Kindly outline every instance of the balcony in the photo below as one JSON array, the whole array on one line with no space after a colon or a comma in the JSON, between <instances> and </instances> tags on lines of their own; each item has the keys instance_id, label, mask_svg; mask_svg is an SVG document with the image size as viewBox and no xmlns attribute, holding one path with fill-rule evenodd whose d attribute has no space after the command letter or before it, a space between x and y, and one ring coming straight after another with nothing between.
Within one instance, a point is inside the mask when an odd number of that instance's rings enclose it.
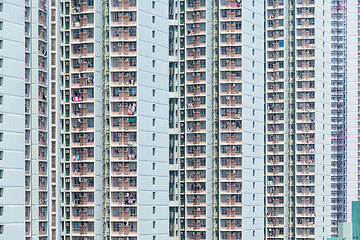
<instances>
[{"instance_id":1,"label":"balcony","mask_svg":"<svg viewBox=\"0 0 360 240\"><path fill-rule=\"evenodd\" d=\"M112 142L113 145L136 145L137 143L137 142L136 138L134 138L130 139L128 133L124 132L126 133L113 133Z\"/></svg>"},{"instance_id":2,"label":"balcony","mask_svg":"<svg viewBox=\"0 0 360 240\"><path fill-rule=\"evenodd\" d=\"M72 233L72 234L77 235L94 235L94 231L90 231L88 228L87 222L86 224L85 222L83 226L82 224L80 227L80 229L78 229L74 227Z\"/></svg>"},{"instance_id":3,"label":"balcony","mask_svg":"<svg viewBox=\"0 0 360 240\"><path fill-rule=\"evenodd\" d=\"M297 236L300 237L307 238L311 238L311 239L315 238L315 237L314 233L311 233L309 229L298 229Z\"/></svg>"},{"instance_id":4,"label":"balcony","mask_svg":"<svg viewBox=\"0 0 360 240\"><path fill-rule=\"evenodd\" d=\"M111 200L113 205L122 205L126 206L130 205L132 206L136 206L137 204L136 194L132 193L112 193L112 200Z\"/></svg>"},{"instance_id":5,"label":"balcony","mask_svg":"<svg viewBox=\"0 0 360 240\"><path fill-rule=\"evenodd\" d=\"M136 10L136 0L112 0L111 10Z\"/></svg>"},{"instance_id":6,"label":"balcony","mask_svg":"<svg viewBox=\"0 0 360 240\"><path fill-rule=\"evenodd\" d=\"M85 165L81 166L81 165L73 171L73 177L80 176L92 176L94 175L94 171L89 171L89 170L88 166Z\"/></svg>"},{"instance_id":7,"label":"balcony","mask_svg":"<svg viewBox=\"0 0 360 240\"><path fill-rule=\"evenodd\" d=\"M241 120L236 120L234 121L221 121L221 131L224 132L228 132L241 131L242 129L242 127Z\"/></svg>"},{"instance_id":8,"label":"balcony","mask_svg":"<svg viewBox=\"0 0 360 240\"><path fill-rule=\"evenodd\" d=\"M136 25L137 21L136 16L136 12L115 12L117 13L113 13L111 19L111 24L114 26L119 26L124 25L122 26Z\"/></svg>"},{"instance_id":9,"label":"balcony","mask_svg":"<svg viewBox=\"0 0 360 240\"><path fill-rule=\"evenodd\" d=\"M201 222L198 220L193 220L196 222L191 222L191 224L188 220L188 223L187 230L198 231L204 231L206 230L206 226L201 226Z\"/></svg>"},{"instance_id":10,"label":"balcony","mask_svg":"<svg viewBox=\"0 0 360 240\"><path fill-rule=\"evenodd\" d=\"M224 158L220 161L222 162L221 167L223 169L231 168L230 169L240 168L242 167L241 163L241 159L239 160L232 160L228 159L225 161L223 161L227 158L224 159Z\"/></svg>"},{"instance_id":11,"label":"balcony","mask_svg":"<svg viewBox=\"0 0 360 240\"><path fill-rule=\"evenodd\" d=\"M76 14L81 13L90 12L94 11L93 7L91 5L89 8L88 3L87 1L82 1L84 2L79 2L79 5L75 6L74 5L71 9L71 13Z\"/></svg>"},{"instance_id":12,"label":"balcony","mask_svg":"<svg viewBox=\"0 0 360 240\"><path fill-rule=\"evenodd\" d=\"M88 87L92 87L94 85L94 81L93 76L87 76L86 74L82 74L80 78L77 76L73 76L72 86L71 87L75 88L84 87L84 86Z\"/></svg>"},{"instance_id":13,"label":"balcony","mask_svg":"<svg viewBox=\"0 0 360 240\"><path fill-rule=\"evenodd\" d=\"M241 110L241 108L222 108L221 110L221 114L220 119L223 120L238 120L242 119Z\"/></svg>"},{"instance_id":14,"label":"balcony","mask_svg":"<svg viewBox=\"0 0 360 240\"><path fill-rule=\"evenodd\" d=\"M133 180L135 180L135 186L133 186L134 184L130 184L130 180L126 178L117 178L119 179L114 178L113 181L113 190L128 191L128 190L132 191L136 191L136 179Z\"/></svg>"},{"instance_id":15,"label":"balcony","mask_svg":"<svg viewBox=\"0 0 360 240\"><path fill-rule=\"evenodd\" d=\"M135 73L131 74L125 73L112 73L112 79L111 84L114 85L131 86L137 86L136 77Z\"/></svg>"},{"instance_id":16,"label":"balcony","mask_svg":"<svg viewBox=\"0 0 360 240\"><path fill-rule=\"evenodd\" d=\"M94 131L94 127L89 127L89 125L88 121L85 120L80 118L81 119L74 119L73 122L74 122L72 126L72 131L85 132L92 132Z\"/></svg>"},{"instance_id":17,"label":"balcony","mask_svg":"<svg viewBox=\"0 0 360 240\"><path fill-rule=\"evenodd\" d=\"M187 181L194 182L202 181L206 181L205 171L204 173L204 171L200 172L202 171L191 171L191 173L188 169Z\"/></svg>"},{"instance_id":18,"label":"balcony","mask_svg":"<svg viewBox=\"0 0 360 240\"><path fill-rule=\"evenodd\" d=\"M237 146L226 146L229 147L225 150L227 151L221 151L220 156L221 157L238 157L242 156L241 145L236 145L239 146L237 150L236 147Z\"/></svg>"},{"instance_id":19,"label":"balcony","mask_svg":"<svg viewBox=\"0 0 360 240\"><path fill-rule=\"evenodd\" d=\"M136 169L137 168L130 169L130 168L129 164L123 163L113 163L113 167L112 172L113 175L120 175L131 176L135 176L137 174Z\"/></svg>"},{"instance_id":20,"label":"balcony","mask_svg":"<svg viewBox=\"0 0 360 240\"><path fill-rule=\"evenodd\" d=\"M72 112L72 117L86 117L86 116L90 117L94 115L94 113L93 112L89 112L88 110L88 106L86 105L84 105L74 104L74 110Z\"/></svg>"},{"instance_id":21,"label":"balcony","mask_svg":"<svg viewBox=\"0 0 360 240\"><path fill-rule=\"evenodd\" d=\"M90 57L94 56L94 53L92 49L89 53L88 48L89 47L85 44L81 44L83 45L73 45L72 47L73 49L72 54L72 58L89 57L90 55Z\"/></svg>"},{"instance_id":22,"label":"balcony","mask_svg":"<svg viewBox=\"0 0 360 240\"><path fill-rule=\"evenodd\" d=\"M112 50L111 52L113 56L136 56L137 52L136 49L136 45L131 45L123 42L121 43L113 43Z\"/></svg>"},{"instance_id":23,"label":"balcony","mask_svg":"<svg viewBox=\"0 0 360 240\"><path fill-rule=\"evenodd\" d=\"M187 22L194 22L205 21L205 18L201 18L201 11L195 11L193 12L191 13L193 14L188 13L187 16Z\"/></svg>"},{"instance_id":24,"label":"balcony","mask_svg":"<svg viewBox=\"0 0 360 240\"><path fill-rule=\"evenodd\" d=\"M131 235L135 236L137 235L137 231L131 230L130 231L130 226L128 225L120 225L115 231L113 228L112 232L112 236L113 234L114 236L118 235L133 236Z\"/></svg>"},{"instance_id":25,"label":"balcony","mask_svg":"<svg viewBox=\"0 0 360 240\"><path fill-rule=\"evenodd\" d=\"M72 71L75 72L93 72L94 70L93 59L81 59L76 62L73 62ZM88 61L90 62L87 62Z\"/></svg>"},{"instance_id":26,"label":"balcony","mask_svg":"<svg viewBox=\"0 0 360 240\"><path fill-rule=\"evenodd\" d=\"M187 218L206 218L206 212L201 210L201 208L196 208L191 211L188 210L187 213Z\"/></svg>"},{"instance_id":27,"label":"balcony","mask_svg":"<svg viewBox=\"0 0 360 240\"><path fill-rule=\"evenodd\" d=\"M205 47L206 45L206 40L204 39L202 39L198 36L190 36L192 37L191 39L193 40L190 40L189 35L187 38L187 47L192 48Z\"/></svg>"},{"instance_id":28,"label":"balcony","mask_svg":"<svg viewBox=\"0 0 360 240\"><path fill-rule=\"evenodd\" d=\"M192 2L189 2L186 6L186 11L190 11L205 10L206 8L206 4L202 6L200 0L196 0Z\"/></svg>"},{"instance_id":29,"label":"balcony","mask_svg":"<svg viewBox=\"0 0 360 240\"><path fill-rule=\"evenodd\" d=\"M94 220L94 216L90 216L88 215L88 211L86 210L79 210L75 215L75 212L73 212L73 214L72 219L76 221L79 220ZM75 211L74 209L73 211Z\"/></svg>"},{"instance_id":30,"label":"balcony","mask_svg":"<svg viewBox=\"0 0 360 240\"><path fill-rule=\"evenodd\" d=\"M226 200L221 202L221 205L224 206L228 205L235 206L241 206L242 204L241 200L236 200L236 198L234 197L227 197Z\"/></svg>"},{"instance_id":31,"label":"balcony","mask_svg":"<svg viewBox=\"0 0 360 240\"><path fill-rule=\"evenodd\" d=\"M226 214L223 214L223 211L220 216L222 217L220 218L241 218L242 214L241 215L241 210L240 212L235 209L238 209L234 207L232 208L228 210L227 210Z\"/></svg>"},{"instance_id":32,"label":"balcony","mask_svg":"<svg viewBox=\"0 0 360 240\"><path fill-rule=\"evenodd\" d=\"M119 89L113 88L112 90L113 94L111 98L111 100L118 101L128 101L126 100L136 101L137 99L136 91L135 88L130 88L132 89L127 88Z\"/></svg>"},{"instance_id":33,"label":"balcony","mask_svg":"<svg viewBox=\"0 0 360 240\"><path fill-rule=\"evenodd\" d=\"M242 13L241 9L233 9L229 10L221 10L220 19L220 21L241 21L242 17Z\"/></svg>"},{"instance_id":34,"label":"balcony","mask_svg":"<svg viewBox=\"0 0 360 240\"><path fill-rule=\"evenodd\" d=\"M92 146L94 145L94 141L93 137L88 136L90 135L85 134L84 135L80 135L79 137L75 139L75 138L73 139L72 146L76 147L77 146Z\"/></svg>"},{"instance_id":35,"label":"balcony","mask_svg":"<svg viewBox=\"0 0 360 240\"><path fill-rule=\"evenodd\" d=\"M237 0L227 0L225 4L222 2L220 7L221 9L224 8L233 8L237 9L242 7L242 5L240 2L239 4Z\"/></svg>"},{"instance_id":36,"label":"balcony","mask_svg":"<svg viewBox=\"0 0 360 240\"><path fill-rule=\"evenodd\" d=\"M112 219L116 221L117 220L121 220L136 221L137 217L136 215L131 215L129 210L125 208L125 210L120 210L122 209L116 210L118 209L113 209L113 212ZM117 212L117 214L114 213Z\"/></svg>"},{"instance_id":37,"label":"balcony","mask_svg":"<svg viewBox=\"0 0 360 240\"><path fill-rule=\"evenodd\" d=\"M76 29L78 30L73 30L72 41L72 43L78 43L89 42L93 42L94 40L93 32L92 29Z\"/></svg>"},{"instance_id":38,"label":"balcony","mask_svg":"<svg viewBox=\"0 0 360 240\"><path fill-rule=\"evenodd\" d=\"M226 135L226 137L222 137L221 141L220 139L221 144L226 144L224 145L233 144L241 144L242 142L241 136L239 137L234 134L230 134L230 133L228 134L229 136Z\"/></svg>"}]
</instances>

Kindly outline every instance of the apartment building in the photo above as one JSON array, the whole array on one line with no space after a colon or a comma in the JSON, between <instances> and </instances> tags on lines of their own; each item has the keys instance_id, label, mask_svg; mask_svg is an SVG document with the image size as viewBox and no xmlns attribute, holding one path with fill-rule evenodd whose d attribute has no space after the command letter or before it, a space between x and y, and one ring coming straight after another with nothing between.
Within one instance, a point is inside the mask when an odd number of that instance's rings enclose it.
<instances>
[{"instance_id":1,"label":"apartment building","mask_svg":"<svg viewBox=\"0 0 360 240\"><path fill-rule=\"evenodd\" d=\"M239 1L231 0L217 1L169 0L169 56L169 84L170 104L169 120L170 132L169 136L170 188L170 228L169 233L171 239L262 239L264 235L263 201L264 195L263 183L264 173L263 157L264 145L263 115L264 91L263 50L264 35L263 15L264 1Z\"/></svg>"},{"instance_id":2,"label":"apartment building","mask_svg":"<svg viewBox=\"0 0 360 240\"><path fill-rule=\"evenodd\" d=\"M330 112L330 45L330 1L299 0L295 1L269 0L266 7L266 144L266 235L266 239L323 239L330 236L330 224L331 220L330 209L330 179L331 170L330 159Z\"/></svg>"},{"instance_id":3,"label":"apartment building","mask_svg":"<svg viewBox=\"0 0 360 240\"><path fill-rule=\"evenodd\" d=\"M331 59L331 92L332 102L331 109L332 113L331 122L332 133L331 137L332 145L331 149L332 167L331 173L332 205L332 227L331 231L332 237L337 237L338 233L337 229L338 223L346 221L347 211L347 204L346 200L347 196L347 189L346 174L347 170L346 153L346 77L346 33L347 35L346 26L346 1L338 0L332 0L331 3Z\"/></svg>"},{"instance_id":4,"label":"apartment building","mask_svg":"<svg viewBox=\"0 0 360 240\"><path fill-rule=\"evenodd\" d=\"M359 120L359 99L358 101L359 93L359 74L358 70L359 64L359 44L358 37L360 36L358 31L359 19L358 20L359 12L359 3L355 1L347 1L346 24L346 71L346 129L346 151L347 155L346 160L346 198L345 202L346 206L346 218L347 222L351 222L352 210L352 201L358 201L360 196L359 191L360 188L359 183L359 132L358 128Z\"/></svg>"},{"instance_id":5,"label":"apartment building","mask_svg":"<svg viewBox=\"0 0 360 240\"><path fill-rule=\"evenodd\" d=\"M60 235L68 239L97 239L103 236L113 239L168 239L168 112L168 73L167 68L168 58L167 35L167 1L150 1L140 3L136 1L94 1L90 0L82 1L61 1L59 14L62 25L60 32L61 43L60 50L63 54L61 60L61 94L60 107L62 114L60 119L62 143L61 147L62 184L61 195L62 229Z\"/></svg>"},{"instance_id":6,"label":"apartment building","mask_svg":"<svg viewBox=\"0 0 360 240\"><path fill-rule=\"evenodd\" d=\"M331 209L331 189L336 190L331 177L345 144L338 147L337 139L331 140L331 126L335 137L337 127L344 129L337 109L346 103L331 104L331 90L336 90L336 99L341 98L342 77L331 73L331 10L331 1L298 0L294 1L274 0L152 0L147 1L125 0L46 0L28 1L23 5L10 4L15 8L23 8L25 33L19 34L25 55L25 64L19 68L25 79L15 91L24 91L25 114L25 121L19 123L19 144L25 148L25 177L18 187L25 186L25 239L127 239L325 239L337 230L331 226L339 217ZM24 169L11 169L18 174ZM339 191L332 197L341 198ZM342 56L336 57L340 64Z\"/></svg>"},{"instance_id":7,"label":"apartment building","mask_svg":"<svg viewBox=\"0 0 360 240\"><path fill-rule=\"evenodd\" d=\"M36 238L39 239L47 239L49 224L49 219L48 215L50 207L49 196L50 196L49 185L49 141L48 143L49 135L48 121L49 115L49 100L48 96L49 78L49 73L48 68L49 62L48 55L49 31L47 2L44 0L39 1L25 1L25 19L23 25L25 25L25 35L24 39L25 43L25 85L25 168L25 229L26 239Z\"/></svg>"},{"instance_id":8,"label":"apartment building","mask_svg":"<svg viewBox=\"0 0 360 240\"><path fill-rule=\"evenodd\" d=\"M24 167L25 147L24 115L25 93L25 86L24 75L25 69L24 54L25 50L24 15L24 3L20 0L5 0L0 2L0 239L24 239L25 235L25 194L24 177L25 171Z\"/></svg>"},{"instance_id":9,"label":"apartment building","mask_svg":"<svg viewBox=\"0 0 360 240\"><path fill-rule=\"evenodd\" d=\"M25 101L25 139L25 197L25 211L26 221L25 232L27 239L98 239L104 236L111 239L168 239L168 66L168 48L167 1L150 1L141 4L134 0L122 1L65 0L61 1L25 1L23 8L25 28L21 42L25 48L24 82L22 87Z\"/></svg>"}]
</instances>

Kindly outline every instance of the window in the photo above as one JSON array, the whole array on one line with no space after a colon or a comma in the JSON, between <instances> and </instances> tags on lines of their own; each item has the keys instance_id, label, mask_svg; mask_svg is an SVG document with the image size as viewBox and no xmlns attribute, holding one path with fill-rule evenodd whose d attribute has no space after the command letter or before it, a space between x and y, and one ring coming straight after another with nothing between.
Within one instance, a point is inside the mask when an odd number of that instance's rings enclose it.
<instances>
[{"instance_id":1,"label":"window","mask_svg":"<svg viewBox=\"0 0 360 240\"><path fill-rule=\"evenodd\" d=\"M153 97L155 97L155 89L153 89Z\"/></svg>"},{"instance_id":2,"label":"window","mask_svg":"<svg viewBox=\"0 0 360 240\"><path fill-rule=\"evenodd\" d=\"M155 155L156 149L154 148L152 148L152 155Z\"/></svg>"},{"instance_id":3,"label":"window","mask_svg":"<svg viewBox=\"0 0 360 240\"><path fill-rule=\"evenodd\" d=\"M0 234L3 234L4 230L4 225L0 225Z\"/></svg>"},{"instance_id":4,"label":"window","mask_svg":"<svg viewBox=\"0 0 360 240\"><path fill-rule=\"evenodd\" d=\"M153 29L152 34L152 38L155 38L155 31Z\"/></svg>"},{"instance_id":5,"label":"window","mask_svg":"<svg viewBox=\"0 0 360 240\"><path fill-rule=\"evenodd\" d=\"M152 67L155 67L155 60L152 60Z\"/></svg>"},{"instance_id":6,"label":"window","mask_svg":"<svg viewBox=\"0 0 360 240\"><path fill-rule=\"evenodd\" d=\"M152 16L152 23L155 23L155 16Z\"/></svg>"},{"instance_id":7,"label":"window","mask_svg":"<svg viewBox=\"0 0 360 240\"><path fill-rule=\"evenodd\" d=\"M3 49L3 40L0 40L0 49Z\"/></svg>"},{"instance_id":8,"label":"window","mask_svg":"<svg viewBox=\"0 0 360 240\"><path fill-rule=\"evenodd\" d=\"M3 139L3 133L0 133L0 140L2 143Z\"/></svg>"},{"instance_id":9,"label":"window","mask_svg":"<svg viewBox=\"0 0 360 240\"><path fill-rule=\"evenodd\" d=\"M155 141L155 137L156 137L155 133L152 135L153 141Z\"/></svg>"},{"instance_id":10,"label":"window","mask_svg":"<svg viewBox=\"0 0 360 240\"><path fill-rule=\"evenodd\" d=\"M153 82L155 82L155 77L156 79L155 75L152 76Z\"/></svg>"},{"instance_id":11,"label":"window","mask_svg":"<svg viewBox=\"0 0 360 240\"><path fill-rule=\"evenodd\" d=\"M152 48L152 52L155 53L155 45L153 45Z\"/></svg>"},{"instance_id":12,"label":"window","mask_svg":"<svg viewBox=\"0 0 360 240\"><path fill-rule=\"evenodd\" d=\"M153 104L152 107L153 111L155 111L155 104Z\"/></svg>"},{"instance_id":13,"label":"window","mask_svg":"<svg viewBox=\"0 0 360 240\"><path fill-rule=\"evenodd\" d=\"M0 179L3 179L3 171L4 173L3 169L0 169Z\"/></svg>"},{"instance_id":14,"label":"window","mask_svg":"<svg viewBox=\"0 0 360 240\"><path fill-rule=\"evenodd\" d=\"M155 170L156 164L154 162L152 168L153 166L153 170Z\"/></svg>"},{"instance_id":15,"label":"window","mask_svg":"<svg viewBox=\"0 0 360 240\"><path fill-rule=\"evenodd\" d=\"M156 208L154 206L153 208L153 214L157 213L156 212Z\"/></svg>"},{"instance_id":16,"label":"window","mask_svg":"<svg viewBox=\"0 0 360 240\"><path fill-rule=\"evenodd\" d=\"M3 197L3 193L4 189L2 188L0 188L0 197Z\"/></svg>"},{"instance_id":17,"label":"window","mask_svg":"<svg viewBox=\"0 0 360 240\"><path fill-rule=\"evenodd\" d=\"M153 126L155 126L155 119L153 119Z\"/></svg>"},{"instance_id":18,"label":"window","mask_svg":"<svg viewBox=\"0 0 360 240\"><path fill-rule=\"evenodd\" d=\"M155 1L152 1L152 8L155 9Z\"/></svg>"},{"instance_id":19,"label":"window","mask_svg":"<svg viewBox=\"0 0 360 240\"><path fill-rule=\"evenodd\" d=\"M157 198L156 197L156 193L154 192L151 194L153 195L153 199Z\"/></svg>"},{"instance_id":20,"label":"window","mask_svg":"<svg viewBox=\"0 0 360 240\"><path fill-rule=\"evenodd\" d=\"M154 222L153 220L153 228L155 228L156 224L155 220Z\"/></svg>"},{"instance_id":21,"label":"window","mask_svg":"<svg viewBox=\"0 0 360 240\"><path fill-rule=\"evenodd\" d=\"M155 185L156 179L154 176L152 180L153 180L153 185Z\"/></svg>"}]
</instances>

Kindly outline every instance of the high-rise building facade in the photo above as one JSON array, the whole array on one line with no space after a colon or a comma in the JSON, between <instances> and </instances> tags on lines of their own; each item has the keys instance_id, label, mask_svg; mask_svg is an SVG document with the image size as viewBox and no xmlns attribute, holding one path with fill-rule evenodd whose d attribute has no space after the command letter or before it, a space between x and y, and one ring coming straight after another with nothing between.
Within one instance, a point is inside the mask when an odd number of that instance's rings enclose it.
<instances>
[{"instance_id":1,"label":"high-rise building facade","mask_svg":"<svg viewBox=\"0 0 360 240\"><path fill-rule=\"evenodd\" d=\"M345 102L331 105L331 90L336 91L332 100L343 97L344 82L342 76L331 74L331 10L331 0L247 0L101 0L29 0L19 5L6 3L21 10L25 17L19 18L25 31L15 37L22 37L11 50L19 54L19 72L11 72L24 76L15 90L23 92L9 95L25 107L25 112L17 112L19 153L24 153L25 173L20 166L16 170L19 190L26 185L21 200L25 202L24 217L26 239L96 240L101 239L124 240L149 239L324 239L331 236L331 221L336 222L341 215L331 211L331 190L336 191L338 178L331 180L331 171L339 173L334 164L343 163L344 135L336 129L345 130L344 120L336 109L345 108ZM333 65L340 64L342 57L333 55ZM337 191L332 198L341 198L343 192ZM336 36L336 44L341 44L341 37ZM335 137L331 140L331 126ZM14 47L20 43L22 48Z\"/></svg>"},{"instance_id":2,"label":"high-rise building facade","mask_svg":"<svg viewBox=\"0 0 360 240\"><path fill-rule=\"evenodd\" d=\"M145 4L134 1L98 1L88 0L54 1L41 0L37 1L25 1L25 23L24 50L26 63L24 68L25 120L25 181L26 224L25 229L27 239L98 239L104 236L111 239L132 239L145 238L168 239L168 43L168 1L149 1Z\"/></svg>"},{"instance_id":3,"label":"high-rise building facade","mask_svg":"<svg viewBox=\"0 0 360 240\"><path fill-rule=\"evenodd\" d=\"M60 235L66 239L98 239L103 237L113 239L168 239L168 76L168 46L167 1L94 1L90 0L82 1L60 1L57 11L60 16L60 46L58 50L62 53L60 63L60 109L61 143L59 156L61 168L61 213L61 230Z\"/></svg>"},{"instance_id":4,"label":"high-rise building facade","mask_svg":"<svg viewBox=\"0 0 360 240\"><path fill-rule=\"evenodd\" d=\"M36 238L39 239L47 239L49 224L49 219L48 215L50 207L49 196L50 198L49 185L49 174L48 169L49 165L48 124L48 110L49 106L48 89L49 83L48 64L49 66L48 55L49 31L47 2L43 0L39 1L25 1L25 22L23 23L25 26L25 75L25 85L25 163L25 229L26 239Z\"/></svg>"},{"instance_id":5,"label":"high-rise building facade","mask_svg":"<svg viewBox=\"0 0 360 240\"><path fill-rule=\"evenodd\" d=\"M24 119L25 89L24 72L25 68L24 55L25 50L24 15L24 1L20 0L5 0L0 2L0 239L24 239L25 235L25 185L24 178L25 170L24 166L25 148L25 132L24 127L25 123Z\"/></svg>"},{"instance_id":6,"label":"high-rise building facade","mask_svg":"<svg viewBox=\"0 0 360 240\"><path fill-rule=\"evenodd\" d=\"M337 227L338 223L346 221L347 211L347 180L346 176L347 172L346 135L346 82L347 78L346 71L346 47L347 34L346 27L347 12L346 5L347 1L339 0L332 0L331 3L331 84L331 95L332 99L331 112L332 117L331 118L332 129L331 138L332 143L331 150L332 162L331 171L332 207L331 211L332 217L332 226L331 233L333 237L337 237L338 233Z\"/></svg>"},{"instance_id":7,"label":"high-rise building facade","mask_svg":"<svg viewBox=\"0 0 360 240\"><path fill-rule=\"evenodd\" d=\"M352 208L352 201L358 201L360 198L360 192L359 177L360 173L359 169L359 165L360 156L359 151L360 147L359 130L359 94L360 90L359 81L359 43L358 39L360 35L359 30L359 13L360 7L358 1L347 1L346 6L346 71L346 149L347 156L346 157L346 199L344 204L346 207L346 218L347 222L351 222Z\"/></svg>"},{"instance_id":8,"label":"high-rise building facade","mask_svg":"<svg viewBox=\"0 0 360 240\"><path fill-rule=\"evenodd\" d=\"M169 76L170 111L169 116L170 136L169 158L170 164L170 238L175 239L262 239L264 235L263 201L264 197L263 180L264 176L263 153L264 149L263 110L264 95L263 46L264 38L263 11L264 1L245 1L175 0L169 2L169 51L170 55Z\"/></svg>"},{"instance_id":9,"label":"high-rise building facade","mask_svg":"<svg viewBox=\"0 0 360 240\"><path fill-rule=\"evenodd\" d=\"M266 2L266 139L265 162L266 166L265 176L266 194L265 200L266 224L266 239L323 239L330 236L330 204L331 200L330 189L330 157L330 115L331 111L330 80L330 1L301 0L293 1L271 0Z\"/></svg>"}]
</instances>

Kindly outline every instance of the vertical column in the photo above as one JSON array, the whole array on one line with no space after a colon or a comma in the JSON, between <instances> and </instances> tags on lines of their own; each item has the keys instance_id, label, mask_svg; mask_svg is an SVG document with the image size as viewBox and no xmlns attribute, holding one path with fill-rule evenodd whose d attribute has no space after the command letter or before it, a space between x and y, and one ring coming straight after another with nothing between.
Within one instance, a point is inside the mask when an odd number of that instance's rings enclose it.
<instances>
[{"instance_id":1,"label":"vertical column","mask_svg":"<svg viewBox=\"0 0 360 240\"><path fill-rule=\"evenodd\" d=\"M62 179L63 183L62 192L63 205L61 210L65 213L62 221L63 231L62 235L74 238L82 238L95 239L102 235L103 206L102 141L103 108L102 93L103 82L102 77L102 36L102 3L90 0L82 1L75 0L68 2L61 3L63 26L61 33L62 45L61 50L64 55L62 63L62 73L61 104L62 114L61 118L62 132L62 144L61 148L62 162Z\"/></svg>"},{"instance_id":2,"label":"vertical column","mask_svg":"<svg viewBox=\"0 0 360 240\"><path fill-rule=\"evenodd\" d=\"M289 186L288 176L289 174L289 118L290 120L289 111L289 78L288 74L289 64L289 48L290 44L287 40L289 37L289 18L288 14L289 8L288 2L272 1L268 1L266 8L266 50L265 54L266 60L266 123L265 127L266 134L265 141L266 147L265 151L266 155L265 160L266 167L265 171L266 207L265 211L266 227L266 235L267 239L279 239L288 238L288 224Z\"/></svg>"},{"instance_id":3,"label":"vertical column","mask_svg":"<svg viewBox=\"0 0 360 240\"><path fill-rule=\"evenodd\" d=\"M347 130L346 134L347 138L347 156L346 181L347 185L346 190L347 197L346 201L347 215L347 222L351 221L352 212L352 201L358 201L360 197L358 193L360 189L358 182L359 171L358 170L359 165L358 162L359 158L358 147L360 143L358 139L359 135L358 131L359 113L358 109L359 103L356 101L347 101L346 111L347 121ZM347 67L346 71L347 77L346 89L347 95L347 99L357 99L359 95L360 89L358 85L359 81L358 79L359 75L358 70L359 65L358 61L359 59L358 54L354 54L354 49L358 49L359 45L358 40L359 35L358 32L358 9L360 6L357 2L347 1L347 46L346 52L347 56ZM359 53L359 49L355 52Z\"/></svg>"},{"instance_id":4,"label":"vertical column","mask_svg":"<svg viewBox=\"0 0 360 240\"><path fill-rule=\"evenodd\" d=\"M264 54L264 1L258 0L260 1L243 1L242 42L243 57L242 60L242 145L242 183L243 189L242 193L243 217L243 239L259 239L264 237L264 190L263 186L264 182L264 94L264 67Z\"/></svg>"},{"instance_id":5,"label":"vertical column","mask_svg":"<svg viewBox=\"0 0 360 240\"><path fill-rule=\"evenodd\" d=\"M242 217L243 191L243 171L242 167L243 147L243 130L242 126L243 116L242 86L243 74L243 11L243 4L229 1L225 2L221 1L218 18L219 32L218 38L214 44L218 44L219 48L219 87L218 91L219 95L219 104L217 109L219 117L219 171L218 175L219 197L219 239L242 239L243 221Z\"/></svg>"},{"instance_id":6,"label":"vertical column","mask_svg":"<svg viewBox=\"0 0 360 240\"><path fill-rule=\"evenodd\" d=\"M111 228L110 233L113 239L132 237L129 239L137 239L139 231L138 220L138 206L139 202L138 187L139 183L138 172L138 139L137 130L139 125L138 120L138 75L137 70L138 66L137 55L139 47L137 42L138 36L138 9L137 2L133 0L129 1L122 1L110 0L109 30L110 38L109 55L110 77L109 82L110 120L110 157L111 161L110 168L110 208ZM147 180L146 184L150 184L152 180ZM151 199L150 195L146 198ZM151 216L151 212L147 213Z\"/></svg>"},{"instance_id":7,"label":"vertical column","mask_svg":"<svg viewBox=\"0 0 360 240\"><path fill-rule=\"evenodd\" d=\"M346 128L346 91L347 75L345 74L347 58L346 55L346 37L347 39L346 22L347 17L346 10L346 6L347 2L342 0L332 0L331 3L331 42L331 65L331 85L332 103L331 108L332 114L331 121L332 125L331 142L332 145L331 150L331 175L332 205L331 209L332 221L332 226L331 233L332 237L338 237L338 223L346 221L346 184L347 186L346 179L346 138L345 134Z\"/></svg>"},{"instance_id":8,"label":"vertical column","mask_svg":"<svg viewBox=\"0 0 360 240\"><path fill-rule=\"evenodd\" d=\"M169 216L169 237L172 239L178 239L185 234L181 230L185 225L180 223L184 221L182 213L185 209L180 207L186 203L183 201L184 197L180 190L180 181L185 181L184 174L184 151L180 144L184 144L184 141L179 141L185 132L184 111L185 105L184 90L185 79L184 68L181 69L180 65L184 65L185 52L182 50L184 46L180 47L180 42L184 40L185 33L184 16L184 1L176 0L170 0L169 3L169 169L169 199L170 203Z\"/></svg>"},{"instance_id":9,"label":"vertical column","mask_svg":"<svg viewBox=\"0 0 360 240\"><path fill-rule=\"evenodd\" d=\"M212 1L185 1L185 41L179 43L185 45L185 90L185 117L186 121L185 126L186 131L185 140L185 176L186 180L183 186L185 193L185 236L188 239L200 239L211 238L212 234L212 200L213 196L212 187L212 134L212 93L211 95L212 87L212 50L211 46L212 38Z\"/></svg>"},{"instance_id":10,"label":"vertical column","mask_svg":"<svg viewBox=\"0 0 360 240\"><path fill-rule=\"evenodd\" d=\"M137 136L138 144L138 239L158 239L165 240L169 239L169 153L169 148L168 144L169 136L169 80L168 65L169 59L168 16L168 0L159 0L143 2L138 4L138 18L137 41L139 54L137 56L138 92L137 98L138 108Z\"/></svg>"},{"instance_id":11,"label":"vertical column","mask_svg":"<svg viewBox=\"0 0 360 240\"><path fill-rule=\"evenodd\" d=\"M1 21L0 36L0 239L25 239L25 229L24 224L29 215L25 216L25 172L24 152L25 146L25 133L24 129L25 123L24 113L25 95L25 63L24 59L25 45L25 37L24 28L25 14L24 1L20 0L5 0L0 2L0 17Z\"/></svg>"}]
</instances>

